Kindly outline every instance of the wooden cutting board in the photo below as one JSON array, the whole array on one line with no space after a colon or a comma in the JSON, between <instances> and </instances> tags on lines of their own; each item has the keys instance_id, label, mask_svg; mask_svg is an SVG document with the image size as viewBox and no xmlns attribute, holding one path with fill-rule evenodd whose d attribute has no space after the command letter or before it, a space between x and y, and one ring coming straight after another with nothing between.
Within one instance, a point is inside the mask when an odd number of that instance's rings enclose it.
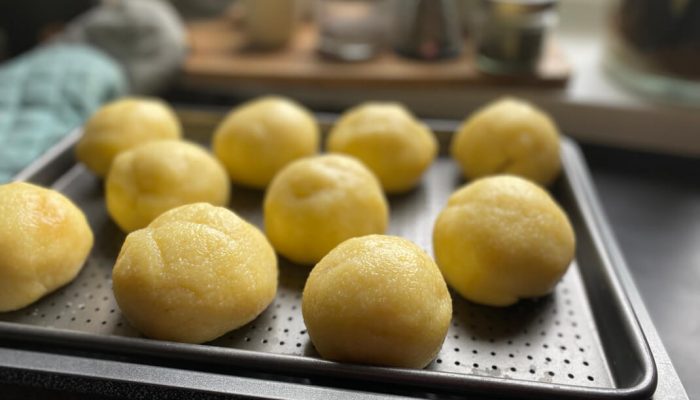
<instances>
[{"instance_id":1,"label":"wooden cutting board","mask_svg":"<svg viewBox=\"0 0 700 400\"><path fill-rule=\"evenodd\" d=\"M471 43L465 39L464 50L458 58L428 62L404 58L388 50L369 61L354 63L338 62L325 58L316 51L317 29L312 23L300 24L294 37L286 48L270 52L263 52L246 49L244 36L235 21L225 18L213 20L196 22L188 24L190 48L179 83L193 89L213 86L219 89L236 86L239 82L287 85L313 85L320 88L361 85L365 87L408 86L490 86L507 84L528 86L561 87L565 85L571 72L570 65L554 40L550 40L545 47L544 55L536 73L531 76L517 77L490 76L477 70Z\"/></svg>"}]
</instances>

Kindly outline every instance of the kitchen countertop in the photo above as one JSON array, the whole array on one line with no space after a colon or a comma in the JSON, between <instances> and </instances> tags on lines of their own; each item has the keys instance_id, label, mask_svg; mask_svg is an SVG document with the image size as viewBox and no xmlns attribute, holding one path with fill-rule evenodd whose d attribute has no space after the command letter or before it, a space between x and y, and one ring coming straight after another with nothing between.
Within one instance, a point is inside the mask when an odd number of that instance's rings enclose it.
<instances>
[{"instance_id":1,"label":"kitchen countertop","mask_svg":"<svg viewBox=\"0 0 700 400\"><path fill-rule=\"evenodd\" d=\"M697 379L697 372L700 368L700 320L697 316L700 304L700 159L673 157L631 152L590 145L583 148L599 197L637 287L690 398L700 398L700 383Z\"/></svg>"}]
</instances>

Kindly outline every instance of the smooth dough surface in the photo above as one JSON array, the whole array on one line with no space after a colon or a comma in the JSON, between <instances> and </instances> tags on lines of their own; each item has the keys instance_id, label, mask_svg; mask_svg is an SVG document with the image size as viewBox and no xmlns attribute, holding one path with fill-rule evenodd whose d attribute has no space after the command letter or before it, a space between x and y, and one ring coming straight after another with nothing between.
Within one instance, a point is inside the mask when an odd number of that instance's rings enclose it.
<instances>
[{"instance_id":1,"label":"smooth dough surface","mask_svg":"<svg viewBox=\"0 0 700 400\"><path fill-rule=\"evenodd\" d=\"M369 102L351 109L343 115L329 133L327 144L328 151L348 154L358 158L378 177L384 190L389 193L405 192L418 184L423 173L430 165L437 154L437 141L430 129L418 120L399 103L379 103Z\"/></svg>"},{"instance_id":2,"label":"smooth dough surface","mask_svg":"<svg viewBox=\"0 0 700 400\"><path fill-rule=\"evenodd\" d=\"M93 234L83 212L61 193L23 182L0 185L0 311L12 311L24 307L73 280L81 269L93 245Z\"/></svg>"},{"instance_id":3,"label":"smooth dough surface","mask_svg":"<svg viewBox=\"0 0 700 400\"><path fill-rule=\"evenodd\" d=\"M433 230L433 244L436 260L448 284L467 299L478 303L495 306L506 306L516 303L519 299L537 297L549 294L568 268L574 256L575 238L573 229L565 213L545 190L530 181L514 176L496 176L479 179L465 186L451 195L446 206L438 216Z\"/></svg>"},{"instance_id":4,"label":"smooth dough surface","mask_svg":"<svg viewBox=\"0 0 700 400\"><path fill-rule=\"evenodd\" d=\"M121 153L115 160L106 180L106 195L107 208L110 215L123 231L130 232L144 227L163 212L181 205L199 202L206 202L219 206L228 204L230 192L230 184L223 167L213 156L200 146L188 142L171 140L149 143Z\"/></svg>"},{"instance_id":5,"label":"smooth dough surface","mask_svg":"<svg viewBox=\"0 0 700 400\"><path fill-rule=\"evenodd\" d=\"M113 286L115 297L121 310L131 325L148 337L179 342L200 343L212 340L253 320L271 303L276 294L278 275L276 255L265 237L257 228L243 220L230 210L204 203L195 203L175 208L161 215L146 228L133 232L127 236L113 270Z\"/></svg>"},{"instance_id":6,"label":"smooth dough surface","mask_svg":"<svg viewBox=\"0 0 700 400\"><path fill-rule=\"evenodd\" d=\"M152 141L170 139L179 139L181 135L180 123L171 107L157 98L126 97L108 104L99 109L86 123L82 137L76 146L76 157L97 175L101 177L106 176L115 157L121 152Z\"/></svg>"},{"instance_id":7,"label":"smooth dough surface","mask_svg":"<svg viewBox=\"0 0 700 400\"><path fill-rule=\"evenodd\" d=\"M419 247L406 239L393 236L370 235L347 240L335 248L316 265L309 276L303 293L302 308L305 323L314 346L324 358L339 361L409 368L423 368L436 356L444 340L452 317L452 302L443 277L432 259Z\"/></svg>"},{"instance_id":8,"label":"smooth dough surface","mask_svg":"<svg viewBox=\"0 0 700 400\"><path fill-rule=\"evenodd\" d=\"M561 167L559 133L554 121L543 111L526 101L510 98L505 98L489 104L477 111L464 122L453 138L450 149L452 156L460 165L465 176L471 180L489 175L510 174L524 177L542 185L548 185L559 175Z\"/></svg>"},{"instance_id":9,"label":"smooth dough surface","mask_svg":"<svg viewBox=\"0 0 700 400\"><path fill-rule=\"evenodd\" d=\"M384 233L387 227L389 210L388 205L377 179L364 165L355 158L338 154L331 154L305 158L291 163L278 174L268 188L264 201L264 222L266 234L278 253L297 263L308 265L316 263L338 244L349 238L375 233Z\"/></svg>"},{"instance_id":10,"label":"smooth dough surface","mask_svg":"<svg viewBox=\"0 0 700 400\"><path fill-rule=\"evenodd\" d=\"M319 149L320 133L318 125L313 115L300 104L282 97L271 96L254 100L232 110L216 130L213 137L213 152L224 165L232 181L257 188L265 188L277 172L289 163L297 159L315 154Z\"/></svg>"}]
</instances>

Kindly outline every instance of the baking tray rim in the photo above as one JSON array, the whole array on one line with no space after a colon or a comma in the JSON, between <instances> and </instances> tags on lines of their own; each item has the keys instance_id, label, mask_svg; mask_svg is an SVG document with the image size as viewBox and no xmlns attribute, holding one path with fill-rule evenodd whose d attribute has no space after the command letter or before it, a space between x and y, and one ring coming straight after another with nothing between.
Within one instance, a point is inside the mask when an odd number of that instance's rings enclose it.
<instances>
[{"instance_id":1,"label":"baking tray rim","mask_svg":"<svg viewBox=\"0 0 700 400\"><path fill-rule=\"evenodd\" d=\"M582 215L582 219L601 257L602 266L619 304L627 327L631 328L627 334L633 336L639 354L643 375L633 386L618 388L601 388L494 377L438 371L416 370L348 364L300 356L204 345L169 342L142 338L99 335L72 330L32 326L19 323L0 321L0 337L24 341L31 340L41 343L49 343L63 346L134 355L147 355L176 360L201 360L203 354L208 356L207 361L213 364L236 365L256 365L258 371L303 372L318 376L385 382L383 378L390 376L402 384L427 388L421 384L430 383L429 387L445 387L451 389L467 389L482 393L492 393L495 384L502 395L536 397L540 395L556 395L560 398L581 398L616 399L649 398L655 392L657 381L657 369L647 341L613 263L610 250L601 235L601 212L583 156L577 144L567 137L562 137L562 153L568 153L561 159L566 174L576 179L567 179ZM60 157L72 156L72 148L82 135L79 127L15 176L14 180L30 180L48 164ZM430 126L440 126L444 130L458 126L458 122L451 120L423 119ZM322 124L336 119L333 113L317 113ZM186 108L177 111L200 113L212 113L211 109ZM149 347L160 350L156 355L149 351ZM231 363L231 356L235 357L235 363ZM75 161L70 161L71 166L77 165Z\"/></svg>"}]
</instances>

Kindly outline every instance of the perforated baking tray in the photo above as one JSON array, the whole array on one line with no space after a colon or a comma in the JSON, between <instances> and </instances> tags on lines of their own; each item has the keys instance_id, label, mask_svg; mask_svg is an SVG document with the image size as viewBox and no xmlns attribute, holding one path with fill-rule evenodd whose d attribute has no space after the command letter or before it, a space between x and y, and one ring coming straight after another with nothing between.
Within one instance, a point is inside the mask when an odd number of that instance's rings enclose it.
<instances>
[{"instance_id":1,"label":"perforated baking tray","mask_svg":"<svg viewBox=\"0 0 700 400\"><path fill-rule=\"evenodd\" d=\"M442 393L473 394L477 393L503 397L599 399L616 398L648 398L655 391L656 370L650 351L595 227L587 199L590 194L580 180L586 176L585 165L576 144L566 138L562 144L564 172L551 191L570 216L577 236L577 252L575 261L552 295L536 300L523 301L509 308L494 308L472 304L453 293L454 316L446 339L436 359L425 370L408 370L336 363L320 359L310 342L301 315L301 292L309 269L280 260L280 284L276 299L262 315L247 325L205 345L171 343L142 338L122 317L111 290L111 269L125 236L108 217L105 209L102 182L74 160L72 149L81 132L75 132L17 177L52 187L73 199L86 213L95 234L95 246L84 268L76 280L36 303L19 311L0 314L0 336L99 351L239 366L262 372L290 373L296 376L330 377L355 383L375 382ZM427 172L420 187L408 194L390 197L391 217L389 233L408 237L432 254L431 236L434 220L452 191L464 184L456 164L443 154ZM222 114L215 111L181 109L179 113L189 139L205 143ZM262 223L261 206L263 192L234 186L230 208L259 227ZM438 135L443 152L457 123L449 121L426 121ZM335 116L319 115L326 127Z\"/></svg>"}]
</instances>

